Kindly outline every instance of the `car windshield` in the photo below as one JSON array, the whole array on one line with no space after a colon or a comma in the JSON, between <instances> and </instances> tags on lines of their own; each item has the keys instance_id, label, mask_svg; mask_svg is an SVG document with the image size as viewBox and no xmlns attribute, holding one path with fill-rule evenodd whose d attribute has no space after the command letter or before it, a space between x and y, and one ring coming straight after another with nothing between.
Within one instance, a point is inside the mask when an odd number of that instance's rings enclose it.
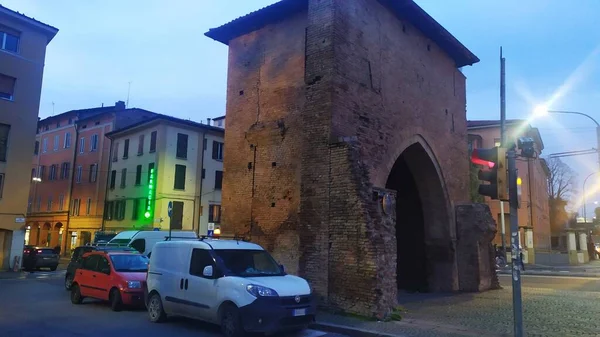
<instances>
[{"instance_id":1,"label":"car windshield","mask_svg":"<svg viewBox=\"0 0 600 337\"><path fill-rule=\"evenodd\" d=\"M131 240L130 238L124 239L114 239L114 238L108 242L107 246L114 246L127 245Z\"/></svg>"},{"instance_id":2,"label":"car windshield","mask_svg":"<svg viewBox=\"0 0 600 337\"><path fill-rule=\"evenodd\" d=\"M110 258L114 267L115 271L120 272L147 272L148 268L149 259L143 255L135 254L119 254L117 255L111 255Z\"/></svg>"},{"instance_id":3,"label":"car windshield","mask_svg":"<svg viewBox=\"0 0 600 337\"><path fill-rule=\"evenodd\" d=\"M261 250L214 250L214 252L228 270L234 275L243 277L270 276L284 275L283 271L280 267L268 252Z\"/></svg>"}]
</instances>

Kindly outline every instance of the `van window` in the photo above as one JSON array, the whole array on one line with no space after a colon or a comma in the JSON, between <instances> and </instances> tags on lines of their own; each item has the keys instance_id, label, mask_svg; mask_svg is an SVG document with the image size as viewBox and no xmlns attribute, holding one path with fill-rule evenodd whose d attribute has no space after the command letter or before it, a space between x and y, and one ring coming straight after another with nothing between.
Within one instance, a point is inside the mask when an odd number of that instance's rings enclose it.
<instances>
[{"instance_id":1,"label":"van window","mask_svg":"<svg viewBox=\"0 0 600 337\"><path fill-rule=\"evenodd\" d=\"M212 265L214 269L214 262L212 258L207 250L199 249L195 248L197 249L193 249L190 263L190 267L189 274L195 276L203 277L203 271L205 267L211 265ZM217 272L213 269L213 276Z\"/></svg>"},{"instance_id":2,"label":"van window","mask_svg":"<svg viewBox=\"0 0 600 337\"><path fill-rule=\"evenodd\" d=\"M145 239L141 238L133 241L130 245L131 247L135 249L141 253L144 253L146 248L146 243Z\"/></svg>"}]
</instances>

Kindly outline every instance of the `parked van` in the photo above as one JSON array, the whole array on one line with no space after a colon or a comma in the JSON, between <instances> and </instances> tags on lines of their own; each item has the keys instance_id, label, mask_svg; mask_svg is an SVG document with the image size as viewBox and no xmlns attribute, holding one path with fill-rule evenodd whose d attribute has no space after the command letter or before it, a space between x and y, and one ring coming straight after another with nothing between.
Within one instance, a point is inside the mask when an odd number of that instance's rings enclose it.
<instances>
[{"instance_id":1,"label":"parked van","mask_svg":"<svg viewBox=\"0 0 600 337\"><path fill-rule=\"evenodd\" d=\"M107 246L128 246L134 248L146 256L150 257L153 247L157 242L164 241L169 237L169 231L147 231L135 230L133 231L124 231L119 233L110 240L107 244ZM171 231L171 240L198 239L198 235L192 231Z\"/></svg>"},{"instance_id":2,"label":"parked van","mask_svg":"<svg viewBox=\"0 0 600 337\"><path fill-rule=\"evenodd\" d=\"M246 332L272 333L287 330L301 330L314 321L316 312L316 302L308 282L302 278L286 274L283 267L276 262L270 254L259 245L243 241L202 238L197 240L175 241L163 241L156 244L151 255L147 277L146 302L150 320L154 322L162 322L169 316L183 316L220 325L223 333L227 337L242 336Z\"/></svg>"}]
</instances>

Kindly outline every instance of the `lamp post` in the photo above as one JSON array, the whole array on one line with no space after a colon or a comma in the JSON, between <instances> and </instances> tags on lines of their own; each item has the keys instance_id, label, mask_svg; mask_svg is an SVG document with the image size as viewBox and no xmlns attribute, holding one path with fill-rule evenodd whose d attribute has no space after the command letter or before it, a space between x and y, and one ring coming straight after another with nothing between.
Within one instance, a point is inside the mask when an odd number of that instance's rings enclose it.
<instances>
[{"instance_id":1,"label":"lamp post","mask_svg":"<svg viewBox=\"0 0 600 337\"><path fill-rule=\"evenodd\" d=\"M582 191L583 197L582 196L583 207L584 223L587 224L586 202L586 198L585 187L587 180L592 176L598 173L599 172L594 172L590 174L584 179Z\"/></svg>"}]
</instances>

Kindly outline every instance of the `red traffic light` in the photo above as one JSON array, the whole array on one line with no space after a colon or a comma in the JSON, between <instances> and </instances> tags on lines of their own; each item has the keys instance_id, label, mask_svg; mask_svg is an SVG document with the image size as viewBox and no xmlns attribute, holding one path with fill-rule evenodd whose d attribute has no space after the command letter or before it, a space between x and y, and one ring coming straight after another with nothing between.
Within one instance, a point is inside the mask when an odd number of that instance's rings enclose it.
<instances>
[{"instance_id":1,"label":"red traffic light","mask_svg":"<svg viewBox=\"0 0 600 337\"><path fill-rule=\"evenodd\" d=\"M491 169L495 166L495 162L497 159L497 153L495 149L473 149L471 156L471 162L476 165L486 166Z\"/></svg>"}]
</instances>

